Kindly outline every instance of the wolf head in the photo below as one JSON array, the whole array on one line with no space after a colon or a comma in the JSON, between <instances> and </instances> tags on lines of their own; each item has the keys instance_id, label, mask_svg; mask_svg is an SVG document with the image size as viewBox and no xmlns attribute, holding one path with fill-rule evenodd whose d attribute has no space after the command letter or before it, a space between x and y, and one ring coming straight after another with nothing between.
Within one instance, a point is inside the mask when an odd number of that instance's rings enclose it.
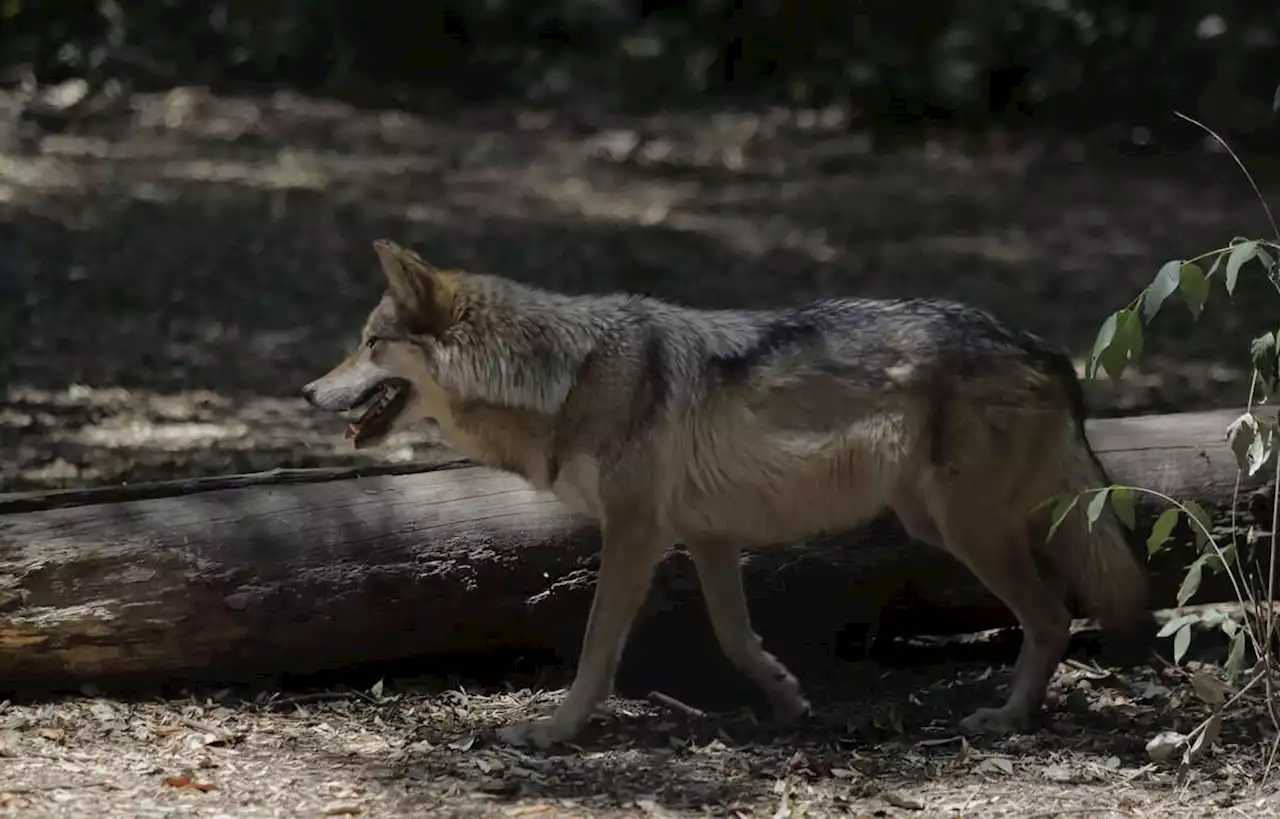
<instances>
[{"instance_id":1,"label":"wolf head","mask_svg":"<svg viewBox=\"0 0 1280 819\"><path fill-rule=\"evenodd\" d=\"M547 418L559 409L573 383L575 373L594 342L608 328L594 324L590 312L572 306L574 300L496 276L438 269L389 239L373 242L388 288L365 322L359 348L325 375L301 388L302 396L316 408L334 412L363 411L348 427L347 436L358 450L372 446L424 419L436 419L448 439L458 412L481 408L511 410Z\"/></svg>"},{"instance_id":2,"label":"wolf head","mask_svg":"<svg viewBox=\"0 0 1280 819\"><path fill-rule=\"evenodd\" d=\"M358 450L373 446L424 418L438 417L449 399L436 379L437 349L445 334L454 326L458 284L456 273L439 270L422 260L417 254L388 240L376 240L373 245L388 285L384 296L370 314L362 330L360 347L326 374L302 387L301 394L312 406L326 411L343 412L364 408L348 427L347 436Z\"/></svg>"}]
</instances>

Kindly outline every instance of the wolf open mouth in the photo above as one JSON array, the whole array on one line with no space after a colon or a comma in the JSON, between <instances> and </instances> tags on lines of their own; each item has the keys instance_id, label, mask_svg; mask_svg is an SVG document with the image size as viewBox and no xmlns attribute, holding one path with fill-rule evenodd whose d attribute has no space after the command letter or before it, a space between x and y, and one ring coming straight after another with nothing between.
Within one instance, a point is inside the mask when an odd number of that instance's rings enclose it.
<instances>
[{"instance_id":1,"label":"wolf open mouth","mask_svg":"<svg viewBox=\"0 0 1280 819\"><path fill-rule=\"evenodd\" d=\"M409 383L401 379L390 379L379 384L361 404L373 401L362 414L348 425L345 437L354 442L358 446L371 440L381 438L389 432L392 423L400 412L405 408L410 394Z\"/></svg>"}]
</instances>

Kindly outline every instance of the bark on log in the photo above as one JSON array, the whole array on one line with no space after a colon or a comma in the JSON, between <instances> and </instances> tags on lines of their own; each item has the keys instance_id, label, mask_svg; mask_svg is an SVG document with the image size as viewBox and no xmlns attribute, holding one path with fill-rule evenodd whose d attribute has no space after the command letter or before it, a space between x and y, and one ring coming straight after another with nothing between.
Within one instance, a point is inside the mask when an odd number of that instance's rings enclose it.
<instances>
[{"instance_id":1,"label":"bark on log","mask_svg":"<svg viewBox=\"0 0 1280 819\"><path fill-rule=\"evenodd\" d=\"M320 671L361 663L507 649L555 651L568 661L575 659L592 593L598 532L514 477L455 462L429 469L303 470L161 484L0 498L0 687L168 680L243 681L266 675ZM767 644L790 663L830 662L829 643L846 623L870 622L884 609L897 630L951 633L1013 624L1009 612L948 555L908 539L892 516L884 516L861 529L809 544L750 552L744 560L755 621ZM1223 432L1236 413L1224 411L1090 421L1089 435L1113 479L1221 507L1235 490L1236 466ZM688 678L699 665L714 678L727 669L714 644L691 565L683 554L665 561L629 645L623 675L652 665L671 666L673 652L691 650L678 672ZM1186 555L1155 565L1157 602L1172 600ZM1231 598L1208 579L1198 603Z\"/></svg>"}]
</instances>

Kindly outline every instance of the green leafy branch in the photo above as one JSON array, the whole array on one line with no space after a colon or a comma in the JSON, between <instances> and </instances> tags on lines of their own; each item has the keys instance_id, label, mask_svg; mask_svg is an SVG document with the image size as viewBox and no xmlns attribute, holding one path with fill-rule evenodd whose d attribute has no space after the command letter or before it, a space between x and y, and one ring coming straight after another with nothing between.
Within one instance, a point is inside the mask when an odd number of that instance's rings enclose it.
<instances>
[{"instance_id":1,"label":"green leafy branch","mask_svg":"<svg viewBox=\"0 0 1280 819\"><path fill-rule=\"evenodd\" d=\"M1192 501L1180 501L1152 490L1123 486L1092 488L1056 503L1049 538L1082 497L1093 494L1084 512L1091 530L1110 500L1112 510L1128 529L1135 529L1134 496L1138 491L1152 495L1171 505L1155 520L1147 540L1148 558L1164 549L1181 517L1191 524L1199 554L1190 564L1177 593L1177 605L1183 608L1199 589L1205 568L1227 573L1242 610L1243 623L1220 611L1185 613L1170 619L1159 632L1159 637L1173 638L1174 662L1181 662L1189 647L1194 623L1220 628L1231 640L1225 667L1228 680L1235 680L1243 669L1245 649L1251 646L1257 658L1249 683L1229 700L1218 695L1214 715L1197 728L1183 760L1184 767L1216 738L1223 710L1261 680L1266 684L1265 702L1277 734L1267 764L1268 773L1280 750L1280 717L1270 647L1277 630L1276 583L1277 565L1275 521L1280 515L1280 459L1276 458L1280 433L1275 416L1267 417L1255 413L1255 400L1270 401L1280 388L1280 330L1257 336L1249 346L1253 371L1247 408L1224 432L1239 465L1231 505L1230 544L1223 547L1213 533L1213 521L1204 508ZM1201 316L1216 281L1221 281L1228 297L1233 298L1242 274L1264 273L1273 288L1280 293L1280 227L1251 174L1231 147L1207 126L1179 112L1180 117L1203 129L1225 149L1246 177L1265 212L1276 239L1235 238L1227 245L1189 259L1174 259L1161 266L1153 280L1126 307L1110 315L1100 327L1085 368L1087 377L1096 378L1103 370L1116 382L1143 351L1144 334L1171 296L1178 294L1195 321ZM1275 470L1272 504L1271 546L1265 579L1246 575L1239 561L1237 509L1242 476L1254 476L1272 462ZM1160 736L1151 742L1160 747Z\"/></svg>"},{"instance_id":2,"label":"green leafy branch","mask_svg":"<svg viewBox=\"0 0 1280 819\"><path fill-rule=\"evenodd\" d=\"M1189 568L1177 593L1177 606L1183 606L1198 592L1205 567L1216 573L1225 571L1237 595L1244 597L1244 579L1235 574L1236 555L1234 543L1223 548L1214 536L1212 516L1199 503L1190 500L1180 501L1164 493L1143 487L1114 485L1088 488L1076 494L1061 498L1053 510L1049 538L1054 534L1081 499L1093 495L1085 507L1086 528L1091 532L1110 501L1110 505L1117 518L1130 530L1136 530L1136 494L1150 495L1170 505L1154 522L1146 542L1148 556L1156 554L1167 544L1180 519L1185 519L1191 527L1200 554ZM1167 622L1158 634L1161 638L1174 636L1174 662L1180 662L1190 646L1191 628L1195 623L1218 626L1231 642L1226 667L1232 679L1242 670L1248 641L1260 656L1261 650L1259 638L1247 624L1243 627L1220 612L1212 612L1207 615L1195 614L1177 616Z\"/></svg>"},{"instance_id":3,"label":"green leafy branch","mask_svg":"<svg viewBox=\"0 0 1280 819\"><path fill-rule=\"evenodd\" d=\"M1109 316L1100 327L1085 369L1086 377L1095 378L1101 368L1114 380L1119 380L1126 368L1140 356L1144 339L1144 328L1154 320L1170 296L1177 292L1194 319L1198 319L1210 294L1213 280L1221 280L1228 295L1233 295L1244 267L1261 267L1274 285L1280 288L1280 242L1237 237L1228 245L1189 259L1171 260L1162 265L1152 282L1125 307ZM1260 357L1270 356L1267 371L1273 389L1276 381L1277 360L1276 333L1269 333L1254 342L1255 367ZM1207 273L1201 265L1208 260L1212 260Z\"/></svg>"}]
</instances>

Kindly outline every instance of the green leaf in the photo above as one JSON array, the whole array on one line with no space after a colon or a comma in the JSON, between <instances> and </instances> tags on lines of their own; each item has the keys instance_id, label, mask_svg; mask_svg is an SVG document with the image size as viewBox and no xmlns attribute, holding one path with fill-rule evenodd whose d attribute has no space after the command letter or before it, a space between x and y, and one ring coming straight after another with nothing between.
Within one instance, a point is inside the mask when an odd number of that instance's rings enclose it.
<instances>
[{"instance_id":1,"label":"green leaf","mask_svg":"<svg viewBox=\"0 0 1280 819\"><path fill-rule=\"evenodd\" d=\"M1204 566L1209 569L1212 574L1219 574L1227 567L1224 561L1215 550L1214 552L1207 552L1203 555L1204 559Z\"/></svg>"},{"instance_id":2,"label":"green leaf","mask_svg":"<svg viewBox=\"0 0 1280 819\"><path fill-rule=\"evenodd\" d=\"M1259 245L1256 255L1257 260L1261 263L1270 275L1274 276L1277 264L1276 259L1269 250Z\"/></svg>"},{"instance_id":3,"label":"green leaf","mask_svg":"<svg viewBox=\"0 0 1280 819\"><path fill-rule=\"evenodd\" d=\"M1052 523L1045 541L1051 540L1058 529L1069 513L1076 505L1079 499L1079 495L1073 495L1059 500L1052 513Z\"/></svg>"},{"instance_id":4,"label":"green leaf","mask_svg":"<svg viewBox=\"0 0 1280 819\"><path fill-rule=\"evenodd\" d=\"M1172 635L1184 625L1194 622L1199 619L1199 614L1186 614L1173 617L1167 621L1157 634L1157 638L1164 638Z\"/></svg>"},{"instance_id":5,"label":"green leaf","mask_svg":"<svg viewBox=\"0 0 1280 819\"><path fill-rule=\"evenodd\" d=\"M1131 530L1136 527L1135 500L1134 492L1129 487L1115 487L1111 494L1111 500L1112 506L1118 518Z\"/></svg>"},{"instance_id":6,"label":"green leaf","mask_svg":"<svg viewBox=\"0 0 1280 819\"><path fill-rule=\"evenodd\" d=\"M1225 614L1220 611L1211 609L1198 614L1201 623L1206 626L1216 626L1221 624L1225 618Z\"/></svg>"},{"instance_id":7,"label":"green leaf","mask_svg":"<svg viewBox=\"0 0 1280 819\"><path fill-rule=\"evenodd\" d=\"M1246 241L1234 246L1230 252L1226 266L1225 283L1228 294L1233 293L1242 265L1257 255L1258 245L1257 241Z\"/></svg>"},{"instance_id":8,"label":"green leaf","mask_svg":"<svg viewBox=\"0 0 1280 819\"><path fill-rule=\"evenodd\" d=\"M1101 326L1097 335L1090 358L1086 365L1086 375L1091 378L1096 377L1098 359L1111 345L1116 335L1116 331L1119 318L1119 312L1108 317Z\"/></svg>"},{"instance_id":9,"label":"green leaf","mask_svg":"<svg viewBox=\"0 0 1280 819\"><path fill-rule=\"evenodd\" d=\"M1183 264L1180 270L1179 290L1194 319L1199 317L1209 293L1210 286L1207 278L1200 267L1193 263Z\"/></svg>"},{"instance_id":10,"label":"green leaf","mask_svg":"<svg viewBox=\"0 0 1280 819\"><path fill-rule=\"evenodd\" d=\"M1136 359L1140 353L1143 341L1141 320L1133 310L1123 309L1115 313L1116 323L1114 335L1109 345L1099 356L1099 363L1113 380L1118 380L1122 375L1128 363Z\"/></svg>"},{"instance_id":11,"label":"green leaf","mask_svg":"<svg viewBox=\"0 0 1280 819\"><path fill-rule=\"evenodd\" d=\"M1239 624L1235 621L1222 614L1220 625L1220 628L1228 638L1233 638L1240 628Z\"/></svg>"},{"instance_id":12,"label":"green leaf","mask_svg":"<svg viewBox=\"0 0 1280 819\"><path fill-rule=\"evenodd\" d=\"M1268 396L1274 392L1280 375L1278 371L1277 336L1274 332L1268 332L1252 340L1250 349L1252 364Z\"/></svg>"},{"instance_id":13,"label":"green leaf","mask_svg":"<svg viewBox=\"0 0 1280 819\"><path fill-rule=\"evenodd\" d=\"M1252 477L1258 473L1270 460L1273 453L1274 429L1270 424L1261 424L1247 450L1247 457L1248 475Z\"/></svg>"},{"instance_id":14,"label":"green leaf","mask_svg":"<svg viewBox=\"0 0 1280 819\"><path fill-rule=\"evenodd\" d=\"M1198 590L1201 582L1203 562L1201 557L1191 564L1177 593L1177 606L1184 606L1187 602Z\"/></svg>"},{"instance_id":15,"label":"green leaf","mask_svg":"<svg viewBox=\"0 0 1280 819\"><path fill-rule=\"evenodd\" d=\"M1162 265L1155 278L1145 292L1142 303L1143 317L1145 321L1150 322L1158 312L1165 300L1178 289L1180 281L1180 271L1183 265L1183 260L1173 260Z\"/></svg>"},{"instance_id":16,"label":"green leaf","mask_svg":"<svg viewBox=\"0 0 1280 819\"><path fill-rule=\"evenodd\" d=\"M1174 662L1179 664L1185 655L1190 645L1191 631L1191 624L1187 623L1180 628L1176 634L1174 640Z\"/></svg>"},{"instance_id":17,"label":"green leaf","mask_svg":"<svg viewBox=\"0 0 1280 819\"><path fill-rule=\"evenodd\" d=\"M1096 493L1094 497L1090 502L1086 509L1086 513L1088 528L1091 532L1106 505L1107 498L1111 491L1111 487L1105 487Z\"/></svg>"},{"instance_id":18,"label":"green leaf","mask_svg":"<svg viewBox=\"0 0 1280 819\"><path fill-rule=\"evenodd\" d=\"M1238 629L1232 637L1225 668L1229 680L1235 679L1239 674L1243 665L1247 632L1243 629Z\"/></svg>"},{"instance_id":19,"label":"green leaf","mask_svg":"<svg viewBox=\"0 0 1280 819\"><path fill-rule=\"evenodd\" d=\"M1227 439L1241 470L1247 470L1249 466L1249 455L1251 446L1258 433L1257 419L1252 413L1247 411L1235 419L1227 428Z\"/></svg>"},{"instance_id":20,"label":"green leaf","mask_svg":"<svg viewBox=\"0 0 1280 819\"><path fill-rule=\"evenodd\" d=\"M1209 534L1212 530L1213 522L1211 516L1201 505L1194 501L1188 500L1183 503L1193 519L1199 522L1199 526L1193 525L1193 531L1197 546L1203 547L1209 538Z\"/></svg>"},{"instance_id":21,"label":"green leaf","mask_svg":"<svg viewBox=\"0 0 1280 819\"><path fill-rule=\"evenodd\" d=\"M1207 274L1206 274L1211 280L1220 268L1223 262L1230 255L1227 250L1216 255L1212 264Z\"/></svg>"},{"instance_id":22,"label":"green leaf","mask_svg":"<svg viewBox=\"0 0 1280 819\"><path fill-rule=\"evenodd\" d=\"M1170 508L1161 513L1153 525L1147 541L1148 554L1153 555L1167 542L1181 514L1181 510L1177 508Z\"/></svg>"}]
</instances>

